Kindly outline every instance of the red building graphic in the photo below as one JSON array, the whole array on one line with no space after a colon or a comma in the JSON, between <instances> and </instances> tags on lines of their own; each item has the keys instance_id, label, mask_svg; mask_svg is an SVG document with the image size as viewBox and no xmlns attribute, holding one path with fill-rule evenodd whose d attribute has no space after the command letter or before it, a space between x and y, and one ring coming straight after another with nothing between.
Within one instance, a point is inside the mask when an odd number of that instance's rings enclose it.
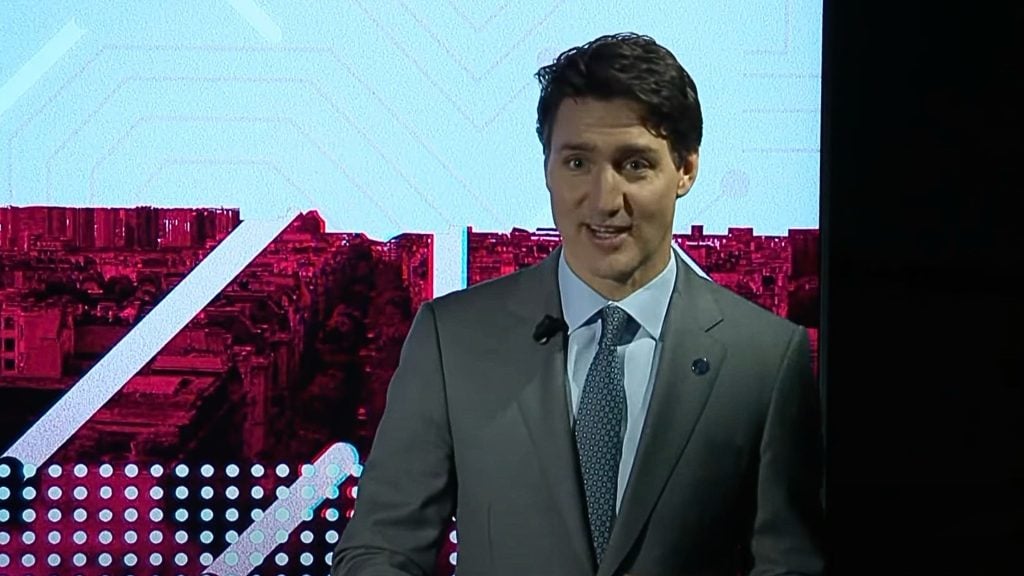
<instances>
[{"instance_id":1,"label":"red building graphic","mask_svg":"<svg viewBox=\"0 0 1024 576\"><path fill-rule=\"evenodd\" d=\"M820 310L819 283L820 263L819 232L815 229L793 229L785 236L757 236L751 228L729 228L725 235L704 234L703 226L693 225L689 234L675 234L674 241L714 281L753 302L808 329L811 342L812 362L816 373ZM556 229L542 229L532 232L515 228L509 233L476 232L470 229L468 246L469 260L468 278L471 285L535 264L548 255L562 242Z\"/></svg>"},{"instance_id":2,"label":"red building graphic","mask_svg":"<svg viewBox=\"0 0 1024 576\"><path fill-rule=\"evenodd\" d=\"M432 236L406 234L381 243L358 233L328 233L317 212L299 216L52 457L55 462L127 461L134 462L224 461L304 462L332 442L346 441L366 450L383 410L386 389L414 311L432 295ZM239 223L238 210L209 209L0 207L0 416L0 445L8 445L127 333Z\"/></svg>"}]
</instances>

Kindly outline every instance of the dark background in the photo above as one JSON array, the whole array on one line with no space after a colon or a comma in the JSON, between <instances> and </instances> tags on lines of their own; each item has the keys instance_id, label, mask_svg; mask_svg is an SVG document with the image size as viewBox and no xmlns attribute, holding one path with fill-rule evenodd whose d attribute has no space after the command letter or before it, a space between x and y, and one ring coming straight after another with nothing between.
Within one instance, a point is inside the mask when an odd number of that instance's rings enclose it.
<instances>
[{"instance_id":1,"label":"dark background","mask_svg":"<svg viewBox=\"0 0 1024 576\"><path fill-rule=\"evenodd\" d=\"M1024 25L1021 2L892 2L849 0L825 2L823 81L823 233L824 257L823 369L827 375L829 464L827 481L830 574L1023 574L1024 540L1024 355L1021 258L1021 202L1022 132Z\"/></svg>"}]
</instances>

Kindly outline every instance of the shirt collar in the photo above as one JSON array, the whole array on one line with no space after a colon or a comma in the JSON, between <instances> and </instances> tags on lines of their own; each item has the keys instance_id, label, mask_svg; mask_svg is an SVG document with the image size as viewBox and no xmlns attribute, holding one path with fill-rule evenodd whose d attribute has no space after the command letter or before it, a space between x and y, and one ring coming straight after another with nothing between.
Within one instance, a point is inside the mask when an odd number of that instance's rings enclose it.
<instances>
[{"instance_id":1,"label":"shirt collar","mask_svg":"<svg viewBox=\"0 0 1024 576\"><path fill-rule=\"evenodd\" d=\"M676 259L673 251L667 266L651 281L622 300L615 303L629 314L648 333L655 339L659 339L676 278ZM563 247L559 259L558 277L562 308L570 334L584 324L601 309L612 301L600 295L575 274L566 261Z\"/></svg>"}]
</instances>

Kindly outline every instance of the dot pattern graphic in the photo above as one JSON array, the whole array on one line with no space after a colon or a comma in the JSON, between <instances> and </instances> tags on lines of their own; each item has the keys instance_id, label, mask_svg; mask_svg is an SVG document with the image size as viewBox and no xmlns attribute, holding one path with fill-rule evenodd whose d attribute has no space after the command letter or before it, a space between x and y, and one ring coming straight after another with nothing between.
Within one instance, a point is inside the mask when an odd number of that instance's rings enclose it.
<instances>
[{"instance_id":1,"label":"dot pattern graphic","mask_svg":"<svg viewBox=\"0 0 1024 576\"><path fill-rule=\"evenodd\" d=\"M325 491L289 488L296 480L329 473L328 467L274 463L257 465L168 464L156 465L95 463L91 464L46 464L32 482L5 486L0 495L0 507L10 519L0 525L0 568L16 568L32 574L44 567L47 574L79 570L103 575L119 568L126 573L198 573L224 554L230 544L264 547L264 552L243 551L234 558L236 565L255 564L258 574L327 573L331 556L354 504L356 477ZM275 508L269 519L298 525L294 530L249 530L279 498L307 502L303 509ZM19 498L31 506L15 510L9 503Z\"/></svg>"}]
</instances>

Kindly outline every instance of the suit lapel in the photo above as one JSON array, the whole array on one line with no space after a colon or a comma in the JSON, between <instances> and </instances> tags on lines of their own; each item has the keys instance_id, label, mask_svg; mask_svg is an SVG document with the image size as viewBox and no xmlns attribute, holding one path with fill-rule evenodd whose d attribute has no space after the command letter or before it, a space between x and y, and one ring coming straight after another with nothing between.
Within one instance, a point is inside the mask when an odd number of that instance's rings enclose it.
<instances>
[{"instance_id":1,"label":"suit lapel","mask_svg":"<svg viewBox=\"0 0 1024 576\"><path fill-rule=\"evenodd\" d=\"M677 278L672 298L667 311L662 335L661 350L649 406L640 439L635 461L606 554L597 576L612 575L626 556L647 520L676 464L684 450L702 413L726 354L726 348L708 333L716 325L721 322L721 315L708 289L707 281L697 276L681 258L677 257ZM693 361L702 358L708 359L710 370L699 376L691 368Z\"/></svg>"},{"instance_id":2,"label":"suit lapel","mask_svg":"<svg viewBox=\"0 0 1024 576\"><path fill-rule=\"evenodd\" d=\"M596 569L592 555L574 444L569 421L569 402L566 392L566 364L565 355L567 335L563 333L543 345L533 341L515 345L531 347L525 354L513 354L513 357L528 358L537 369L527 383L517 401L519 411L533 445L537 460L568 530L568 546L578 558L579 566L587 566L587 573L593 574ZM558 249L534 270L520 278L526 284L513 293L519 298L510 303L525 322L537 323L547 314L561 319L562 315L557 279Z\"/></svg>"}]
</instances>

